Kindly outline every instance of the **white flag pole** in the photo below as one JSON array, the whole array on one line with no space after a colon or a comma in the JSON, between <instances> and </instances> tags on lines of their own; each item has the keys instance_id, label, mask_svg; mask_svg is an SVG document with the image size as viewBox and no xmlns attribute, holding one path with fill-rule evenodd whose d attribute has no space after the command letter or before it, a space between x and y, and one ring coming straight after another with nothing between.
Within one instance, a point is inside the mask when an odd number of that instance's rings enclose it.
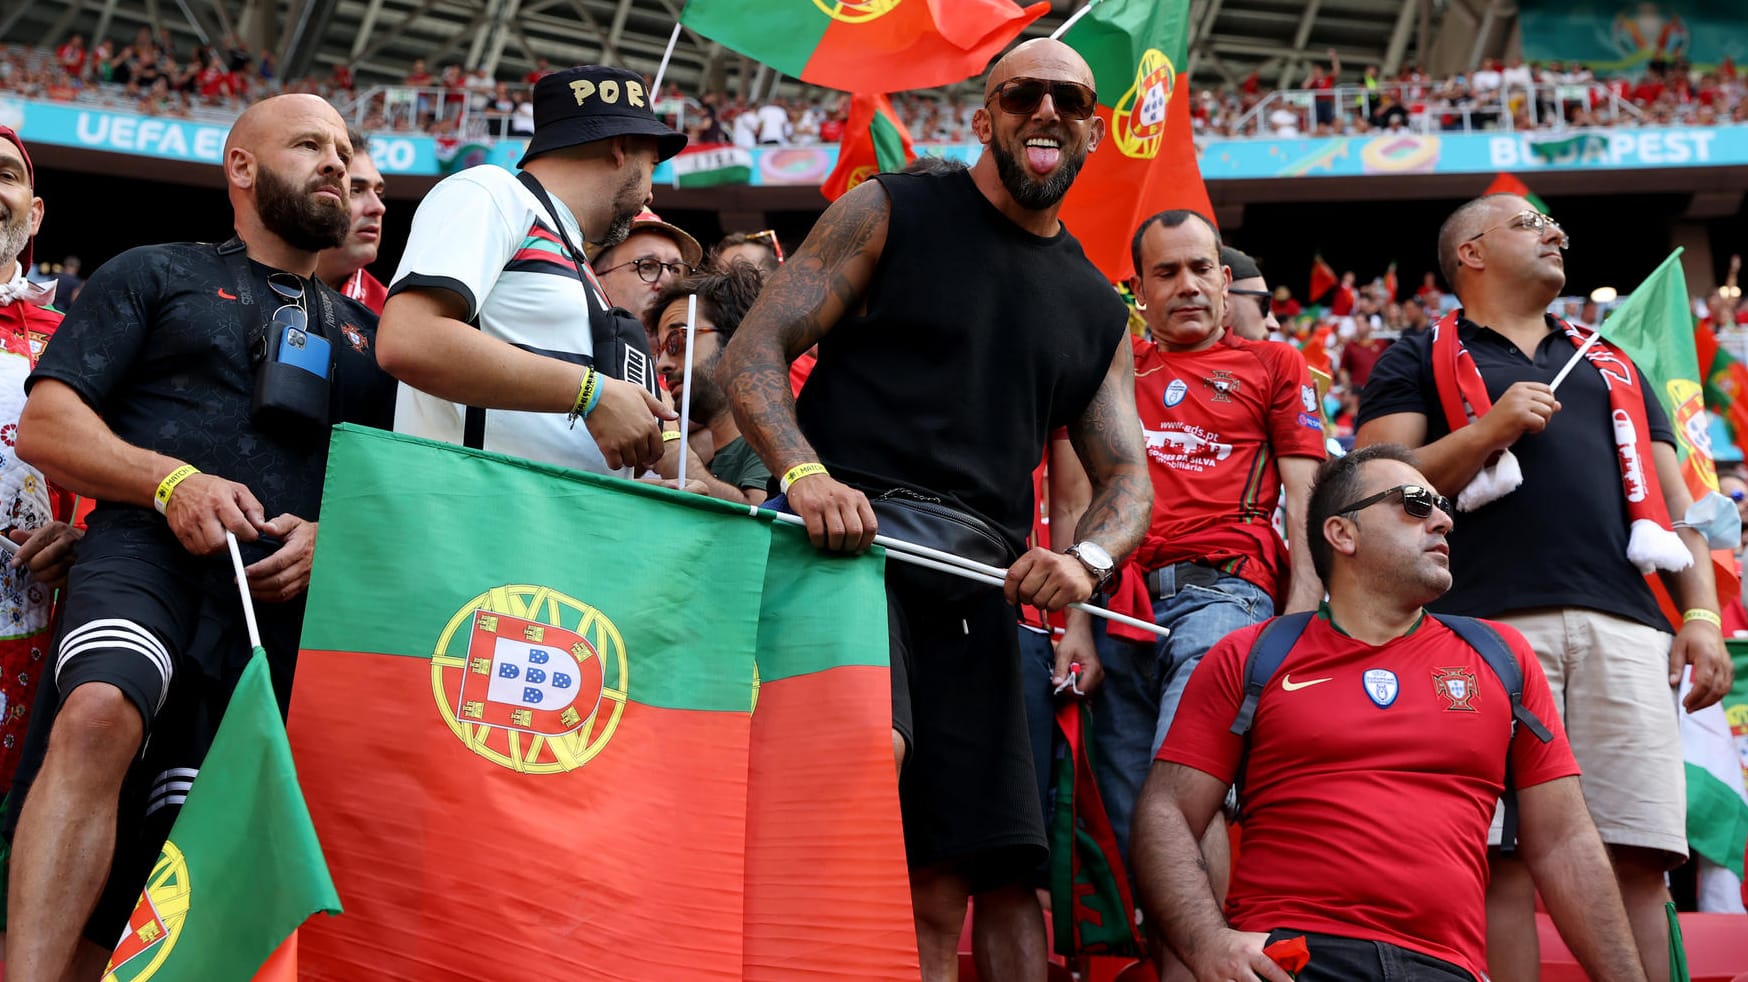
<instances>
[{"instance_id":1,"label":"white flag pole","mask_svg":"<svg viewBox=\"0 0 1748 982\"><path fill-rule=\"evenodd\" d=\"M1586 353L1601 338L1600 331L1593 331L1591 335L1577 350L1556 376L1550 384L1550 390L1556 390L1563 381L1584 357Z\"/></svg>"},{"instance_id":2,"label":"white flag pole","mask_svg":"<svg viewBox=\"0 0 1748 982\"><path fill-rule=\"evenodd\" d=\"M682 491L686 487L689 429L696 327L697 297L695 293L687 296L686 347L683 375L680 421L680 454L678 472L678 486Z\"/></svg>"},{"instance_id":3,"label":"white flag pole","mask_svg":"<svg viewBox=\"0 0 1748 982\"><path fill-rule=\"evenodd\" d=\"M262 647L254 609L250 595L238 544L235 534L227 530L226 537L236 583L238 587L244 614L248 638L252 649Z\"/></svg>"},{"instance_id":4,"label":"white flag pole","mask_svg":"<svg viewBox=\"0 0 1748 982\"><path fill-rule=\"evenodd\" d=\"M1075 23L1089 12L1091 8L1098 4L1102 0L1090 0L1062 23L1049 37L1054 40L1058 39L1068 31Z\"/></svg>"},{"instance_id":5,"label":"white flag pole","mask_svg":"<svg viewBox=\"0 0 1748 982\"><path fill-rule=\"evenodd\" d=\"M672 31L657 71L650 96L652 108L655 101L660 98L661 85L681 32L681 24L677 21Z\"/></svg>"}]
</instances>

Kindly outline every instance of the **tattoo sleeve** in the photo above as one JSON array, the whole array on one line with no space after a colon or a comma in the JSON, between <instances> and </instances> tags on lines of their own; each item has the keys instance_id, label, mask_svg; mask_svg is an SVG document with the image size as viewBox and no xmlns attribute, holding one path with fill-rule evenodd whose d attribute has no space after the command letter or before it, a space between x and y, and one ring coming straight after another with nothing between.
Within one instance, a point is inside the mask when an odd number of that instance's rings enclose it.
<instances>
[{"instance_id":1,"label":"tattoo sleeve","mask_svg":"<svg viewBox=\"0 0 1748 982\"><path fill-rule=\"evenodd\" d=\"M1105 378L1078 421L1069 427L1071 441L1087 472L1092 485L1092 497L1075 530L1076 541L1094 540L1120 561L1138 546L1150 523L1153 494L1139 418L1134 403L1134 367L1130 344L1120 341Z\"/></svg>"},{"instance_id":2,"label":"tattoo sleeve","mask_svg":"<svg viewBox=\"0 0 1748 982\"><path fill-rule=\"evenodd\" d=\"M868 181L849 192L828 208L795 255L776 270L725 350L717 370L717 380L727 394L739 430L774 474L782 474L798 463L818 459L798 427L787 365L818 342L839 320L857 309L876 269L886 237L890 207L886 193L877 181Z\"/></svg>"}]
</instances>

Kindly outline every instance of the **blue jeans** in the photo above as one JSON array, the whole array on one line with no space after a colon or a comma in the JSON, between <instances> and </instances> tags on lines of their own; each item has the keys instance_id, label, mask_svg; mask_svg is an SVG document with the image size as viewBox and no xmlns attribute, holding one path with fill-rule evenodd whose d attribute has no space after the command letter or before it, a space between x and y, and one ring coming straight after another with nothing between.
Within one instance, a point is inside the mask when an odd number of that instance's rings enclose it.
<instances>
[{"instance_id":1,"label":"blue jeans","mask_svg":"<svg viewBox=\"0 0 1748 982\"><path fill-rule=\"evenodd\" d=\"M1273 601L1266 592L1243 578L1224 574L1211 586L1174 584L1170 568L1160 571L1162 597L1154 601L1154 622L1171 631L1171 636L1152 644L1136 644L1107 637L1101 621L1093 627L1106 677L1093 700L1093 729L1097 752L1092 762L1102 797L1126 863L1135 801L1181 700L1190 675L1207 650L1229 633L1273 617Z\"/></svg>"}]
</instances>

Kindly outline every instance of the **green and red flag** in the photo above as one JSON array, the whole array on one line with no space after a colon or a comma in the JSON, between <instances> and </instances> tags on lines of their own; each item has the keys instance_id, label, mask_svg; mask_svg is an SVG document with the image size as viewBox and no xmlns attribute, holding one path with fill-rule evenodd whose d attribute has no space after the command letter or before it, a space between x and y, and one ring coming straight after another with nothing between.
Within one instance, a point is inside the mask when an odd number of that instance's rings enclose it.
<instances>
[{"instance_id":1,"label":"green and red flag","mask_svg":"<svg viewBox=\"0 0 1748 982\"><path fill-rule=\"evenodd\" d=\"M1676 451L1683 479L1693 499L1718 490L1692 325L1693 320L1680 259L1683 249L1677 248L1631 294L1626 301L1609 313L1600 329L1603 336L1625 353L1640 370L1647 389L1659 398L1676 436ZM1735 599L1741 586L1734 557L1729 550L1714 551L1714 574L1719 602L1726 605ZM1677 625L1681 621L1656 575L1648 578L1664 609Z\"/></svg>"},{"instance_id":2,"label":"green and red flag","mask_svg":"<svg viewBox=\"0 0 1748 982\"><path fill-rule=\"evenodd\" d=\"M1057 705L1055 727L1063 748L1054 763L1053 787L1056 804L1050 831L1051 888L1055 953L1070 958L1083 955L1117 955L1138 956L1144 954L1136 929L1135 907L1116 838L1095 781L1090 755L1092 740L1090 723L1075 700L1064 700Z\"/></svg>"},{"instance_id":3,"label":"green and red flag","mask_svg":"<svg viewBox=\"0 0 1748 982\"><path fill-rule=\"evenodd\" d=\"M379 431L341 427L334 434L291 718L291 745L348 914L302 931L298 965L304 979L901 979L918 973L890 737L890 708L882 556L821 557L798 529L747 516L746 507Z\"/></svg>"},{"instance_id":4,"label":"green and red flag","mask_svg":"<svg viewBox=\"0 0 1748 982\"><path fill-rule=\"evenodd\" d=\"M1525 198L1539 213L1548 214L1547 204L1531 191L1525 183L1512 174L1500 172L1484 191L1482 195L1499 194L1510 194Z\"/></svg>"},{"instance_id":5,"label":"green and red flag","mask_svg":"<svg viewBox=\"0 0 1748 982\"><path fill-rule=\"evenodd\" d=\"M1191 209L1213 220L1215 216L1198 168L1190 117L1190 89L1187 68L1189 0L1104 0L1095 4L1061 38L1079 52L1092 69L1099 101L1096 114L1105 121L1106 140L1087 157L1084 168L1064 199L1059 217L1080 242L1088 258L1113 282L1125 280L1133 273L1129 246L1135 230L1147 217L1167 209Z\"/></svg>"},{"instance_id":6,"label":"green and red flag","mask_svg":"<svg viewBox=\"0 0 1748 982\"><path fill-rule=\"evenodd\" d=\"M1315 254L1310 274L1307 302L1314 303L1337 286L1339 281L1333 269L1320 254Z\"/></svg>"},{"instance_id":7,"label":"green and red flag","mask_svg":"<svg viewBox=\"0 0 1748 982\"><path fill-rule=\"evenodd\" d=\"M894 110L886 94L858 94L852 96L836 166L821 187L822 194L830 201L834 201L848 191L878 173L901 170L915 158L911 135Z\"/></svg>"},{"instance_id":8,"label":"green and red flag","mask_svg":"<svg viewBox=\"0 0 1748 982\"><path fill-rule=\"evenodd\" d=\"M208 753L107 967L103 982L172 982L213 979L281 979L288 959L295 964L295 947L286 940L314 912L340 913L340 903L299 784L263 650L258 647L239 680Z\"/></svg>"},{"instance_id":9,"label":"green and red flag","mask_svg":"<svg viewBox=\"0 0 1748 982\"><path fill-rule=\"evenodd\" d=\"M1010 0L689 0L680 16L681 23L695 32L803 82L851 92L889 92L949 85L977 75L1033 21L1051 8L1047 1L1020 8Z\"/></svg>"},{"instance_id":10,"label":"green and red flag","mask_svg":"<svg viewBox=\"0 0 1748 982\"><path fill-rule=\"evenodd\" d=\"M1704 381L1704 400L1707 408L1723 419L1737 447L1743 449L1744 457L1748 460L1748 368L1720 346L1710 327L1703 324L1695 324L1694 340L1700 373Z\"/></svg>"}]
</instances>

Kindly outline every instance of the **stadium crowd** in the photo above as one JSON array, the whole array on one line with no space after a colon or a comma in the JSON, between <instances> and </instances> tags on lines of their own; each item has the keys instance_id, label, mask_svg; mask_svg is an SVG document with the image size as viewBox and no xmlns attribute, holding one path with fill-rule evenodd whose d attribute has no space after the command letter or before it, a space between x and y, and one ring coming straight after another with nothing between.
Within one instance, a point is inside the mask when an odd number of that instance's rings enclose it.
<instances>
[{"instance_id":1,"label":"stadium crowd","mask_svg":"<svg viewBox=\"0 0 1748 982\"><path fill-rule=\"evenodd\" d=\"M116 87L160 111L246 106L224 148L236 238L217 244L143 244L91 272L89 280L34 284L23 275L44 210L22 138L0 129L7 486L22 491L8 533L16 545L1 597L35 632L0 649L8 781L8 977L24 982L99 978L208 742L238 667L217 653L240 631L226 533L242 540L275 681L289 680L318 528L325 439L334 422L357 423L799 514L822 550L859 551L879 529L906 525L1010 570L1000 590L888 566L894 756L925 979L951 978L968 899L976 900L975 956L984 979L1042 979L1046 943L1038 896L1051 808L1049 721L1056 699L1093 707L1101 791L1167 978L1289 979L1267 945L1301 936L1311 957L1300 980L1535 978L1536 891L1593 979L1667 979L1666 873L1688 857L1671 672L1692 668L1685 711L1715 703L1731 687L1710 558L1675 463L1671 422L1608 344L1595 346L1556 398L1547 381L1585 343L1596 310L1562 298L1565 234L1514 194L1465 202L1438 230L1440 270L1400 290L1393 269L1367 283L1349 271L1300 300L1200 215L1169 210L1141 222L1127 302L1087 260L1055 215L1101 126L1089 70L1072 49L1048 40L1019 46L992 67L981 103L898 100L919 140L977 140L989 151L971 168L927 157L834 203L788 254L770 231L742 231L706 248L652 211L651 171L693 140L754 143L831 139L842 114L813 99L756 106L704 96L678 132L652 110L645 79L619 68L571 67L517 84L447 66L406 76L405 126L455 119L452 106L483 104L531 139L518 172L478 166L443 179L419 204L398 270L372 270L387 206L365 139L328 102L353 89L352 79L294 92L275 77L270 57L203 48L184 58L147 32L119 50L67 43L45 71L40 54L9 53L5 85L54 98ZM1433 84L1412 70L1366 91L1438 114L1438 99L1491 105L1510 118L1534 112L1520 63ZM1704 109L1742 118L1741 88L1732 72L1642 85L1643 113ZM1318 69L1301 129L1373 126ZM1123 634L1069 605L1095 598L1170 631ZM1206 132L1229 130L1261 87L1204 100ZM1676 627L1660 611L1642 571L1656 570L1681 614ZM1733 330L1734 294L1707 299L1713 325ZM692 361L691 431L681 433L677 404ZM1281 674L1251 677L1274 635ZM78 290L64 317L50 306L62 282ZM689 349L684 298L696 296L700 317ZM308 347L332 349L319 371L300 361Z\"/></svg>"}]
</instances>

